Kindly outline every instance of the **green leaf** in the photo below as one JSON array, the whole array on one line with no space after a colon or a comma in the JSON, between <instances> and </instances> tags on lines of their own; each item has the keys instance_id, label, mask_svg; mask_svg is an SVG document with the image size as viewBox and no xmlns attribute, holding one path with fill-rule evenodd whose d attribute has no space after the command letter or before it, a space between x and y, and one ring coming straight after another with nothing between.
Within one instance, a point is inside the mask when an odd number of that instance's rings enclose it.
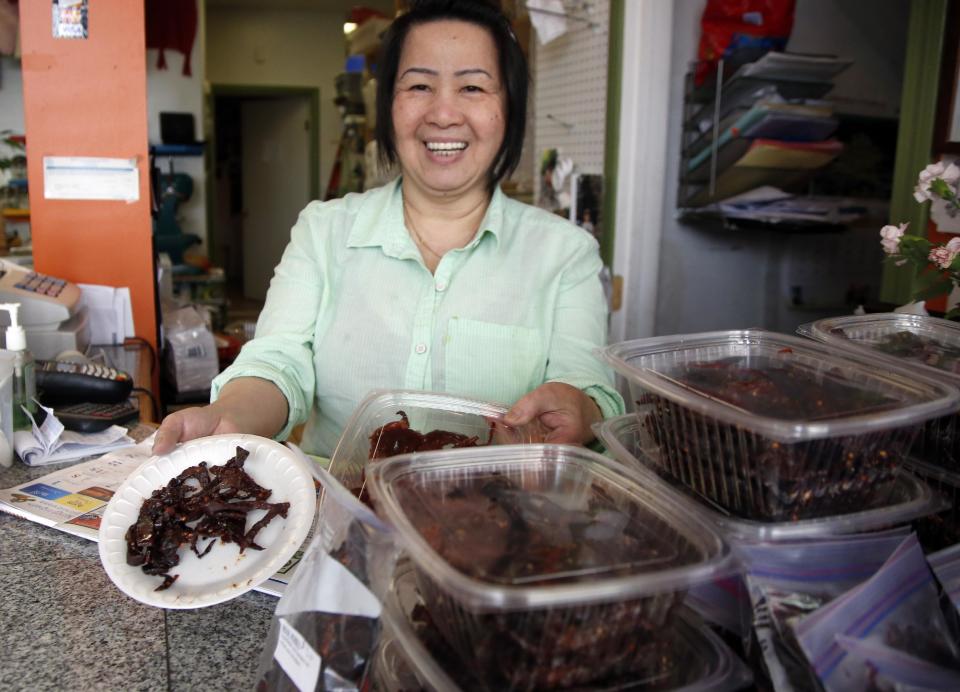
<instances>
[{"instance_id":1,"label":"green leaf","mask_svg":"<svg viewBox=\"0 0 960 692\"><path fill-rule=\"evenodd\" d=\"M931 192L943 199L949 199L952 192L948 184L942 178L936 178L931 181L930 188Z\"/></svg>"},{"instance_id":2,"label":"green leaf","mask_svg":"<svg viewBox=\"0 0 960 692\"><path fill-rule=\"evenodd\" d=\"M915 300L925 300L939 296L952 291L953 283L949 276L936 272L929 272L919 277L914 286L914 296Z\"/></svg>"}]
</instances>

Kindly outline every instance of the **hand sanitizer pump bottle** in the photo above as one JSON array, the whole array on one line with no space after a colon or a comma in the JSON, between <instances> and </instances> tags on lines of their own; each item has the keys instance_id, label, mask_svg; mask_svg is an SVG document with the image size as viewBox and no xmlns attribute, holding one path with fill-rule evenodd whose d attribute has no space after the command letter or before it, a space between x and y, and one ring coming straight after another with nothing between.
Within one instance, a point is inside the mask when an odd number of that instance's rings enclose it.
<instances>
[{"instance_id":1,"label":"hand sanitizer pump bottle","mask_svg":"<svg viewBox=\"0 0 960 692\"><path fill-rule=\"evenodd\" d=\"M26 348L25 330L18 322L19 303L0 304L0 310L7 311L10 317L10 324L5 331L6 349L14 354L13 395L13 430L32 430L32 423L24 408L33 415L37 409L36 399L35 364L33 356Z\"/></svg>"}]
</instances>

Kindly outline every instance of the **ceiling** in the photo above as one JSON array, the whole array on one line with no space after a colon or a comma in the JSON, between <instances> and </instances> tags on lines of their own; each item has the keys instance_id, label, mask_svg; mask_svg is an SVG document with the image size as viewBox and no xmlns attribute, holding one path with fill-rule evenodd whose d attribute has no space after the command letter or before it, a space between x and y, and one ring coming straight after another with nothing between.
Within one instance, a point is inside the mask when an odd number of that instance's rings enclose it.
<instances>
[{"instance_id":1,"label":"ceiling","mask_svg":"<svg viewBox=\"0 0 960 692\"><path fill-rule=\"evenodd\" d=\"M239 8L286 9L315 9L327 11L341 11L345 13L352 7L360 5L392 14L394 7L394 0L204 0L208 7L228 8L233 7Z\"/></svg>"}]
</instances>

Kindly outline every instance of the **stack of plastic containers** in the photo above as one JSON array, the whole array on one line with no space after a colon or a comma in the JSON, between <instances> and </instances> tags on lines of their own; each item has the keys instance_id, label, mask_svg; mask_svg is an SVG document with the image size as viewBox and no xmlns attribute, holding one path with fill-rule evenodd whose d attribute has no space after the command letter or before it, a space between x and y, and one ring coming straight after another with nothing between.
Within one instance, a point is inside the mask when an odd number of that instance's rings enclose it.
<instances>
[{"instance_id":1,"label":"stack of plastic containers","mask_svg":"<svg viewBox=\"0 0 960 692\"><path fill-rule=\"evenodd\" d=\"M895 500L898 486L895 480L906 453L924 422L954 412L960 405L960 393L948 385L898 372L886 372L805 339L758 330L745 330L654 338L608 346L602 357L629 381L632 398L637 402L639 427L647 436L648 458L640 461L625 457L621 461L651 468L737 519L773 523L846 515L870 507L885 507Z\"/></svg>"},{"instance_id":2,"label":"stack of plastic containers","mask_svg":"<svg viewBox=\"0 0 960 692\"><path fill-rule=\"evenodd\" d=\"M730 573L730 549L708 523L667 497L639 483L615 461L581 448L535 444L436 451L379 460L366 469L376 510L393 525L410 563L396 575L387 621L403 656L381 656L380 665L389 667L402 658L424 688L441 689L525 690L572 687L610 689L644 682L651 689L692 688L706 680L711 689L734 689L744 683L743 673L724 646L685 615L681 603L688 586Z\"/></svg>"},{"instance_id":3,"label":"stack of plastic containers","mask_svg":"<svg viewBox=\"0 0 960 692\"><path fill-rule=\"evenodd\" d=\"M888 313L825 319L800 327L800 333L825 344L838 352L862 359L875 368L904 368L919 375L960 387L960 323L926 316ZM953 413L926 422L910 452L909 469L940 492L952 507L918 522L918 533L926 550L935 550L960 542L960 510L957 503L960 498L960 415Z\"/></svg>"},{"instance_id":4,"label":"stack of plastic containers","mask_svg":"<svg viewBox=\"0 0 960 692\"><path fill-rule=\"evenodd\" d=\"M636 412L601 424L596 431L613 456L654 492L660 492L717 528L743 560L742 569L752 576L748 544L763 544L776 550L901 526L945 507L943 499L904 467L908 452L927 423L954 414L960 406L960 392L947 382L877 365L811 340L759 330L740 330L652 338L611 345L600 356L628 381ZM710 604L737 608L740 614L721 613L739 634L749 634L751 618L744 611L745 588L736 597ZM754 603L758 618L770 618L765 603Z\"/></svg>"}]
</instances>

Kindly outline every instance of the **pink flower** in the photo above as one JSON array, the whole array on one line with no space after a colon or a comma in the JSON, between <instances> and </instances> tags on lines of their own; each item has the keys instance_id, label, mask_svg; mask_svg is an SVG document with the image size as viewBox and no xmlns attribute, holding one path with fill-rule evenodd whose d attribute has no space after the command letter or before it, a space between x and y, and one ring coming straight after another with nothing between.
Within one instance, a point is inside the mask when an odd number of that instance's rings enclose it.
<instances>
[{"instance_id":1,"label":"pink flower","mask_svg":"<svg viewBox=\"0 0 960 692\"><path fill-rule=\"evenodd\" d=\"M938 178L949 186L955 186L960 179L960 168L954 163L946 164L941 161L929 165L919 174L917 184L915 188L914 195L915 200L919 203L934 199L935 193L931 190L931 186L934 180Z\"/></svg>"},{"instance_id":2,"label":"pink flower","mask_svg":"<svg viewBox=\"0 0 960 692\"><path fill-rule=\"evenodd\" d=\"M937 246L932 248L928 256L929 260L944 269L948 268L952 262L955 255L948 250L945 246Z\"/></svg>"},{"instance_id":3,"label":"pink flower","mask_svg":"<svg viewBox=\"0 0 960 692\"><path fill-rule=\"evenodd\" d=\"M960 238L955 237L942 246L936 246L930 252L928 258L942 269L949 269L954 260L960 252Z\"/></svg>"},{"instance_id":4,"label":"pink flower","mask_svg":"<svg viewBox=\"0 0 960 692\"><path fill-rule=\"evenodd\" d=\"M893 255L898 253L900 241L908 226L908 223L904 223L899 226L889 225L883 227L880 232L881 238L881 244L884 251L888 254Z\"/></svg>"}]
</instances>

